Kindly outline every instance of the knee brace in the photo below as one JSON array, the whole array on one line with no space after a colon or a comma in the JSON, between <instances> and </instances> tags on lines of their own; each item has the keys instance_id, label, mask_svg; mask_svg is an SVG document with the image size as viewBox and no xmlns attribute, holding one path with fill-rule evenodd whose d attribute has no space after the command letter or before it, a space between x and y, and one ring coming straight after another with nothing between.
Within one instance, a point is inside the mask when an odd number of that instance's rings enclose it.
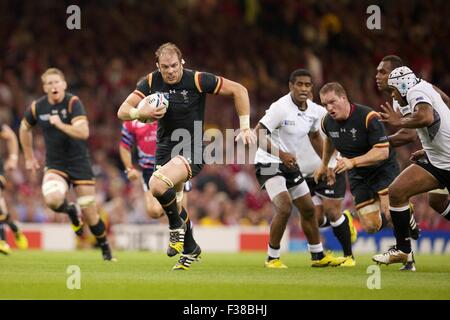
<instances>
[{"instance_id":1,"label":"knee brace","mask_svg":"<svg viewBox=\"0 0 450 320\"><path fill-rule=\"evenodd\" d=\"M95 204L95 200L96 200L95 196L91 195L86 195L88 196L82 196L77 199L77 202L81 209L84 209L89 207Z\"/></svg>"},{"instance_id":2,"label":"knee brace","mask_svg":"<svg viewBox=\"0 0 450 320\"><path fill-rule=\"evenodd\" d=\"M363 228L369 233L374 233L378 231L382 227L381 210L380 203L381 202L377 201L370 204L368 204L358 209L357 211L359 218L365 222L362 224L367 226ZM374 215L375 213L377 217L380 217L379 222L378 219L374 220L372 216L372 218L367 218L367 216L372 215Z\"/></svg>"},{"instance_id":3,"label":"knee brace","mask_svg":"<svg viewBox=\"0 0 450 320\"><path fill-rule=\"evenodd\" d=\"M168 188L173 188L174 186L174 184L169 178L158 172L160 170L156 171L153 174L154 177L159 179L165 183L170 187Z\"/></svg>"},{"instance_id":4,"label":"knee brace","mask_svg":"<svg viewBox=\"0 0 450 320\"><path fill-rule=\"evenodd\" d=\"M44 197L52 193L57 192L62 193L64 196L68 189L67 183L63 181L59 180L51 180L44 182L42 185L42 193Z\"/></svg>"},{"instance_id":5,"label":"knee brace","mask_svg":"<svg viewBox=\"0 0 450 320\"><path fill-rule=\"evenodd\" d=\"M374 202L366 205L357 209L357 211L358 215L363 216L373 213L380 213L380 209L381 209L379 200Z\"/></svg>"}]
</instances>

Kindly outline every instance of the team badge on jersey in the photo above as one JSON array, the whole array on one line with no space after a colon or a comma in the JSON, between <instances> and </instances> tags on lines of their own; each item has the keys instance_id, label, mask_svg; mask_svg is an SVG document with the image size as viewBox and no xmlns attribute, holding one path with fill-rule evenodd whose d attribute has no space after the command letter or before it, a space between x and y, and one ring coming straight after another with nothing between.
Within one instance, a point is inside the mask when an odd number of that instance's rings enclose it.
<instances>
[{"instance_id":1,"label":"team badge on jersey","mask_svg":"<svg viewBox=\"0 0 450 320\"><path fill-rule=\"evenodd\" d=\"M188 96L188 91L186 90L184 90L180 92L183 97L185 103L188 103L188 98L187 94Z\"/></svg>"}]
</instances>

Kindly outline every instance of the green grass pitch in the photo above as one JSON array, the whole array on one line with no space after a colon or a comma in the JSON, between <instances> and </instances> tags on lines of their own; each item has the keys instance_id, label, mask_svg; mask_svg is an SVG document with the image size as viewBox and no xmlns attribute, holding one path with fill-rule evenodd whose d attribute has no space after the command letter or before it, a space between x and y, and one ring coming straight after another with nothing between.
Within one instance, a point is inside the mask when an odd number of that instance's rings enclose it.
<instances>
[{"instance_id":1,"label":"green grass pitch","mask_svg":"<svg viewBox=\"0 0 450 320\"><path fill-rule=\"evenodd\" d=\"M204 253L201 263L194 263L190 271L171 271L171 267L175 264L177 258L168 258L162 253L138 252L116 252L119 259L117 263L102 262L99 251L54 252L29 251L15 251L9 256L0 256L0 299L126 299L235 300L245 299L256 300L342 299L450 299L450 256L416 255L418 271L414 272L401 272L398 265L380 266L381 289L367 289L368 272L367 267L373 264L369 255L357 256L357 266L353 268L310 268L309 263L309 255L305 253L282 254L283 261L290 267L286 269L265 269L262 264L266 255L262 252L255 252L231 254ZM81 289L69 290L66 284L69 274L65 272L70 265L78 265L81 272ZM185 287L179 290L181 284Z\"/></svg>"}]
</instances>

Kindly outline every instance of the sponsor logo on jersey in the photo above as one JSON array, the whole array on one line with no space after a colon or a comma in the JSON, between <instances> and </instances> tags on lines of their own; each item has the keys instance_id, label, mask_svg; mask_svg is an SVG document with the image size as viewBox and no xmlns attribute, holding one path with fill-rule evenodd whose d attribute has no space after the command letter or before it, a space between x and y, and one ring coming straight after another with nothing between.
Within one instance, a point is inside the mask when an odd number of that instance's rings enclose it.
<instances>
[{"instance_id":1,"label":"sponsor logo on jersey","mask_svg":"<svg viewBox=\"0 0 450 320\"><path fill-rule=\"evenodd\" d=\"M295 126L295 121L289 120L284 120L282 124L282 126Z\"/></svg>"},{"instance_id":2,"label":"sponsor logo on jersey","mask_svg":"<svg viewBox=\"0 0 450 320\"><path fill-rule=\"evenodd\" d=\"M330 136L330 137L335 138L339 138L339 132L331 131L329 132Z\"/></svg>"},{"instance_id":3,"label":"sponsor logo on jersey","mask_svg":"<svg viewBox=\"0 0 450 320\"><path fill-rule=\"evenodd\" d=\"M403 116L407 115L411 113L411 110L409 105L402 107L399 108L400 112L402 115Z\"/></svg>"},{"instance_id":4,"label":"sponsor logo on jersey","mask_svg":"<svg viewBox=\"0 0 450 320\"><path fill-rule=\"evenodd\" d=\"M51 114L42 114L40 115L39 116L40 120L45 121L49 121L50 115Z\"/></svg>"}]
</instances>

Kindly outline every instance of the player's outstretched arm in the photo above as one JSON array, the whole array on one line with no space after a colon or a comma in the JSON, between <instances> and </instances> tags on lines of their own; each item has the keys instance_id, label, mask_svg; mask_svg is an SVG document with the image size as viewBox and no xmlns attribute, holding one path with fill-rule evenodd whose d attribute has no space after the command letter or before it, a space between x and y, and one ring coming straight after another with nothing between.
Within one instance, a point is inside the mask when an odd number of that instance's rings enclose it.
<instances>
[{"instance_id":1,"label":"player's outstretched arm","mask_svg":"<svg viewBox=\"0 0 450 320\"><path fill-rule=\"evenodd\" d=\"M331 158L335 151L334 145L333 144L329 137L326 137L323 141L322 163L322 166L327 167Z\"/></svg>"},{"instance_id":2,"label":"player's outstretched arm","mask_svg":"<svg viewBox=\"0 0 450 320\"><path fill-rule=\"evenodd\" d=\"M415 141L417 138L417 134L415 129L402 128L395 133L387 137L392 147L399 147L410 143Z\"/></svg>"},{"instance_id":3,"label":"player's outstretched arm","mask_svg":"<svg viewBox=\"0 0 450 320\"><path fill-rule=\"evenodd\" d=\"M34 157L32 145L33 141L32 128L26 121L27 120L23 119L20 126L19 133L19 139L21 144L25 159L25 166L27 170L31 170L33 172L40 167L37 161Z\"/></svg>"},{"instance_id":4,"label":"player's outstretched arm","mask_svg":"<svg viewBox=\"0 0 450 320\"><path fill-rule=\"evenodd\" d=\"M138 109L136 109L136 107L142 99L142 98L133 92L126 99L121 105L118 111L117 115L120 120L134 120L138 118Z\"/></svg>"},{"instance_id":5,"label":"player's outstretched arm","mask_svg":"<svg viewBox=\"0 0 450 320\"><path fill-rule=\"evenodd\" d=\"M332 155L334 154L335 150L334 146L328 136L323 141L322 162L321 166L315 171L314 175L314 179L317 183L325 178L327 179L329 185L334 184L334 182L332 181L334 177L332 177L328 169L328 165Z\"/></svg>"},{"instance_id":6,"label":"player's outstretched arm","mask_svg":"<svg viewBox=\"0 0 450 320\"><path fill-rule=\"evenodd\" d=\"M239 83L223 78L223 83L219 95L228 96L233 96L236 110L239 116L240 124L240 132L235 141L242 140L244 144L252 144L256 143L256 136L250 128L250 103L247 89Z\"/></svg>"},{"instance_id":7,"label":"player's outstretched arm","mask_svg":"<svg viewBox=\"0 0 450 320\"><path fill-rule=\"evenodd\" d=\"M382 112L380 112L381 117L380 121L382 122L389 123L390 125L402 128L420 128L428 126L432 124L434 120L433 109L430 104L426 103L420 103L416 105L413 112L409 116L402 117L398 111L397 113L387 101L386 104L381 106Z\"/></svg>"},{"instance_id":8,"label":"player's outstretched arm","mask_svg":"<svg viewBox=\"0 0 450 320\"><path fill-rule=\"evenodd\" d=\"M279 157L283 164L290 168L297 166L296 159L294 155L287 152L283 152L279 147L274 144L267 133L269 131L265 128L263 124L259 123L254 129L254 131L257 135L258 141L258 147L270 154L275 155L273 156Z\"/></svg>"},{"instance_id":9,"label":"player's outstretched arm","mask_svg":"<svg viewBox=\"0 0 450 320\"><path fill-rule=\"evenodd\" d=\"M140 96L133 92L127 98L122 104L119 109L117 114L119 119L124 120L134 120L136 119L141 120L144 122L152 122L163 117L168 109L164 105L156 108L147 103L139 109L135 107L143 100Z\"/></svg>"},{"instance_id":10,"label":"player's outstretched arm","mask_svg":"<svg viewBox=\"0 0 450 320\"><path fill-rule=\"evenodd\" d=\"M119 147L119 152L121 160L125 168L125 172L127 176L130 181L136 180L139 176L139 172L133 167L131 151L127 148L121 145Z\"/></svg>"},{"instance_id":11,"label":"player's outstretched arm","mask_svg":"<svg viewBox=\"0 0 450 320\"><path fill-rule=\"evenodd\" d=\"M360 156L349 159L344 157L338 159L337 164L335 168L335 173L341 173L345 171L350 170L356 167L362 167L373 166L381 161L386 160L389 156L389 146L387 145L382 147L378 146L375 146L371 149L365 154Z\"/></svg>"},{"instance_id":12,"label":"player's outstretched arm","mask_svg":"<svg viewBox=\"0 0 450 320\"><path fill-rule=\"evenodd\" d=\"M273 155L279 158L279 154L280 150L279 149L276 145L275 146L267 133L268 131L266 127L262 124L258 123L256 127L254 128L254 132L257 134L258 146L260 148L268 153Z\"/></svg>"},{"instance_id":13,"label":"player's outstretched arm","mask_svg":"<svg viewBox=\"0 0 450 320\"><path fill-rule=\"evenodd\" d=\"M18 146L18 140L16 135L12 129L7 125L3 123L0 133L0 137L7 142L6 143L6 144L8 152L8 157L4 165L5 170L11 170L16 168L17 166L19 149Z\"/></svg>"},{"instance_id":14,"label":"player's outstretched arm","mask_svg":"<svg viewBox=\"0 0 450 320\"><path fill-rule=\"evenodd\" d=\"M423 148L412 153L409 159L409 160L413 162L417 161L422 158L426 156L425 150Z\"/></svg>"},{"instance_id":15,"label":"player's outstretched arm","mask_svg":"<svg viewBox=\"0 0 450 320\"><path fill-rule=\"evenodd\" d=\"M324 143L320 131L315 131L317 132L311 132L309 133L309 137L311 144L318 155L322 158L323 154L323 147Z\"/></svg>"}]
</instances>

